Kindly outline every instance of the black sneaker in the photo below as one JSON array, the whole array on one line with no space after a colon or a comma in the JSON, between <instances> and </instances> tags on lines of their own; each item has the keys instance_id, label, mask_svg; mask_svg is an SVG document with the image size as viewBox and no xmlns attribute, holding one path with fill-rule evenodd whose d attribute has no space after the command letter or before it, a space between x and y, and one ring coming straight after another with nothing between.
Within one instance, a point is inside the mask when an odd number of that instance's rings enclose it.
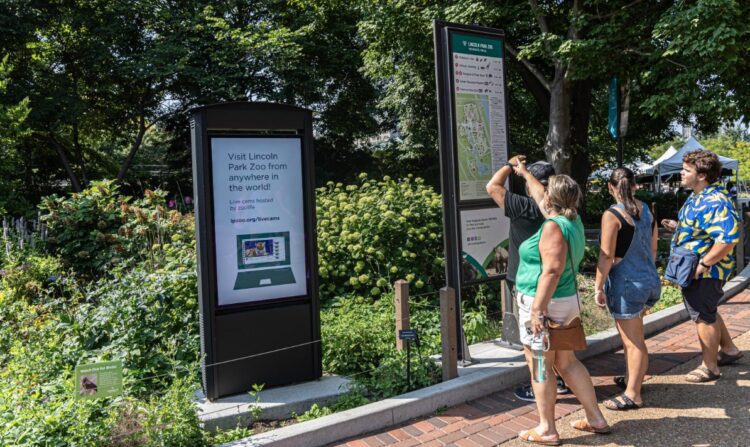
<instances>
[{"instance_id":1,"label":"black sneaker","mask_svg":"<svg viewBox=\"0 0 750 447\"><path fill-rule=\"evenodd\" d=\"M521 400L530 402L534 402L535 400L533 389L531 385L528 385L519 387L514 390L515 397Z\"/></svg>"},{"instance_id":2,"label":"black sneaker","mask_svg":"<svg viewBox=\"0 0 750 447\"><path fill-rule=\"evenodd\" d=\"M557 380L557 395L566 395L571 393L571 391L567 386L562 378L558 377Z\"/></svg>"},{"instance_id":3,"label":"black sneaker","mask_svg":"<svg viewBox=\"0 0 750 447\"><path fill-rule=\"evenodd\" d=\"M519 387L514 390L515 397L521 400L530 402L534 402L535 400L533 389L531 385L527 385L525 386ZM564 379L557 377L557 395L566 395L571 393L571 390L567 386L563 380Z\"/></svg>"}]
</instances>

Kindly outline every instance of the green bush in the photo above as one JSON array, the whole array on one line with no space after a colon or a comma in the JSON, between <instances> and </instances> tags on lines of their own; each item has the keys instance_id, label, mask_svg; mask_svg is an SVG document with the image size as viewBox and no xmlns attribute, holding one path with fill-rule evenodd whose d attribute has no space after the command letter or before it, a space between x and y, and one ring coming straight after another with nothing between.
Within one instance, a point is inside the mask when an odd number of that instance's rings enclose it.
<instances>
[{"instance_id":1,"label":"green bush","mask_svg":"<svg viewBox=\"0 0 750 447\"><path fill-rule=\"evenodd\" d=\"M492 340L501 336L502 328L502 317L499 288L499 283L494 283L465 288L463 293L462 308L462 316L464 333L468 344L472 344ZM438 344L435 353L440 351L440 334L438 330L437 335Z\"/></svg>"},{"instance_id":2,"label":"green bush","mask_svg":"<svg viewBox=\"0 0 750 447\"><path fill-rule=\"evenodd\" d=\"M173 210L166 210L166 192L146 190L144 197L131 203L131 198L119 194L117 185L112 181L92 182L92 186L80 193L75 193L67 197L52 196L45 198L40 206L44 212L42 219L47 223L49 233L48 244L61 255L61 259L79 272L88 275L100 275L112 269L144 261L155 268L163 265L169 258L163 247L176 239L192 239L194 230L192 217Z\"/></svg>"},{"instance_id":3,"label":"green bush","mask_svg":"<svg viewBox=\"0 0 750 447\"><path fill-rule=\"evenodd\" d=\"M323 362L323 369L327 372L345 375L357 374L373 369L379 365L383 358L395 349L395 317L392 295L372 303L360 297L346 297L336 300L335 304L321 312L321 323Z\"/></svg>"},{"instance_id":4,"label":"green bush","mask_svg":"<svg viewBox=\"0 0 750 447\"><path fill-rule=\"evenodd\" d=\"M407 355L406 351L395 352L384 358L378 368L370 374L358 379L375 398L386 398L405 393L409 391L430 386L441 381L441 368L431 359L413 348L411 352L411 385L407 380L406 374L407 368Z\"/></svg>"},{"instance_id":5,"label":"green bush","mask_svg":"<svg viewBox=\"0 0 750 447\"><path fill-rule=\"evenodd\" d=\"M244 438L249 437L253 435L253 430L242 426L238 426L231 429L218 429L213 433L206 433L207 443L212 446L227 443Z\"/></svg>"},{"instance_id":6,"label":"green bush","mask_svg":"<svg viewBox=\"0 0 750 447\"><path fill-rule=\"evenodd\" d=\"M114 429L109 436L109 445L126 447L134 445L146 447L176 446L199 447L207 445L204 433L200 426L197 413L197 407L193 397L193 392L197 385L195 381L181 379L176 381L162 394L157 394L146 401L132 399L128 401L130 405L120 405L121 410Z\"/></svg>"},{"instance_id":7,"label":"green bush","mask_svg":"<svg viewBox=\"0 0 750 447\"><path fill-rule=\"evenodd\" d=\"M0 445L21 447L52 446L108 446L109 427L114 413L112 408L97 401L78 401L66 397L66 390L72 394L72 387L66 387L59 381L45 386L44 392L37 392L31 396L20 390L13 390L7 378L0 378Z\"/></svg>"},{"instance_id":8,"label":"green bush","mask_svg":"<svg viewBox=\"0 0 750 447\"><path fill-rule=\"evenodd\" d=\"M198 310L195 270L184 272L163 272L152 273L139 269L134 269L109 280L101 280L89 290L87 302L82 304L68 323L75 329L78 340L90 359L121 359L127 373L124 379L124 385L129 394L146 397L151 390L165 389L174 378L163 373L173 372L177 376L183 376L187 373L197 374L199 355Z\"/></svg>"},{"instance_id":9,"label":"green bush","mask_svg":"<svg viewBox=\"0 0 750 447\"><path fill-rule=\"evenodd\" d=\"M192 393L199 386L196 380L198 357L196 279L193 241L174 241L163 249L169 260L163 267L154 270L152 265L114 272L109 279L88 284L79 280L73 273L61 271L61 263L56 257L34 256L13 256L14 263L6 265L0 286L0 445L26 446L49 445L72 446L179 446L204 445L203 434L199 427ZM75 400L73 392L73 371L75 364L116 358L124 360L124 393L123 397L84 401Z\"/></svg>"},{"instance_id":10,"label":"green bush","mask_svg":"<svg viewBox=\"0 0 750 447\"><path fill-rule=\"evenodd\" d=\"M55 286L62 277L64 269L62 263L57 257L33 254L28 256L18 257L7 262L0 273L0 281L5 292L10 294L16 300L24 299L30 302L38 302L51 292L55 290Z\"/></svg>"},{"instance_id":11,"label":"green bush","mask_svg":"<svg viewBox=\"0 0 750 447\"><path fill-rule=\"evenodd\" d=\"M414 291L431 291L443 284L444 264L442 249L442 223L441 198L432 188L425 186L422 179L409 177L397 182L385 176L382 181L368 180L366 174L360 174L360 185L345 185L329 182L327 186L317 190L318 243L319 271L321 279L321 298L324 303L334 297L351 293L376 299L384 292L391 289L393 283L400 278L411 282Z\"/></svg>"},{"instance_id":12,"label":"green bush","mask_svg":"<svg viewBox=\"0 0 750 447\"><path fill-rule=\"evenodd\" d=\"M665 309L678 304L682 303L682 293L681 288L673 285L668 285L662 284L661 294L660 298L650 311L650 313L656 312L660 310Z\"/></svg>"},{"instance_id":13,"label":"green bush","mask_svg":"<svg viewBox=\"0 0 750 447\"><path fill-rule=\"evenodd\" d=\"M110 411L97 402L73 401L71 370L82 353L70 330L61 326L57 308L65 308L63 300L34 304L26 300L15 300L5 289L0 289L0 310L3 323L0 327L0 337L3 355L0 359L2 370L0 377L0 438L0 445L36 446L41 445L104 445Z\"/></svg>"}]
</instances>

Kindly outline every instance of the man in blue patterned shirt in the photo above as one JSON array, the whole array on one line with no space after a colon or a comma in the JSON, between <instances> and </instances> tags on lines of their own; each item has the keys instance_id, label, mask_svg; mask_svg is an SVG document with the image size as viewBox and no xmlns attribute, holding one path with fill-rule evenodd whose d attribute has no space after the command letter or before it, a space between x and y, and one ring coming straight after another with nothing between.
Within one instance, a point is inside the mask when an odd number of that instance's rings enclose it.
<instances>
[{"instance_id":1,"label":"man in blue patterned shirt","mask_svg":"<svg viewBox=\"0 0 750 447\"><path fill-rule=\"evenodd\" d=\"M675 231L672 241L672 248L679 247L688 249L698 254L700 260L691 283L682 289L684 303L696 327L702 350L703 364L686 376L687 381L697 383L715 380L721 376L718 367L738 361L743 355L735 345L717 309L719 301L723 295L723 284L733 271L734 265L733 249L740 239L740 222L739 217L726 191L714 184L719 178L722 167L717 155L705 149L686 154L683 158L681 177L682 186L692 189L692 193L680 210L677 221L664 219L662 223L665 227Z\"/></svg>"}]
</instances>

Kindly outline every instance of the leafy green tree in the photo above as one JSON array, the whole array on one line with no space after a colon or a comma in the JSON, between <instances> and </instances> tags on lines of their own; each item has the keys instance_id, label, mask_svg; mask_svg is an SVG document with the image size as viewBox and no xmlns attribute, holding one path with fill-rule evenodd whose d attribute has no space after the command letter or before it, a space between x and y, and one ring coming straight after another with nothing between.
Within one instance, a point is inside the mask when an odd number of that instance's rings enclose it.
<instances>
[{"instance_id":1,"label":"leafy green tree","mask_svg":"<svg viewBox=\"0 0 750 447\"><path fill-rule=\"evenodd\" d=\"M720 124L726 124L750 113L750 84L747 79L747 74L750 69L750 24L746 19L750 13L750 3L736 0L698 0L691 2L668 2L669 8L660 17L653 30L654 61L658 62L642 71L641 78L654 89L651 95L643 100L642 107L653 115L672 114L683 122L688 122L692 116L697 128L705 133L715 131Z\"/></svg>"},{"instance_id":2,"label":"leafy green tree","mask_svg":"<svg viewBox=\"0 0 750 447\"><path fill-rule=\"evenodd\" d=\"M375 163L367 139L381 131L390 129L392 122L377 112L376 104L378 89L362 73L364 43L358 34L358 25L364 15L357 3L340 0L295 0L286 5L279 5L278 21L291 29L300 29L299 39L301 64L278 72L284 83L280 93L282 102L299 104L314 111L318 135L315 142L317 174L317 182L322 185L328 180L353 181L356 170L350 168L356 165L358 170L372 170Z\"/></svg>"},{"instance_id":3,"label":"leafy green tree","mask_svg":"<svg viewBox=\"0 0 750 447\"><path fill-rule=\"evenodd\" d=\"M196 105L235 100L277 101L308 107L315 111L317 156L320 180L350 175L349 166L386 172L415 171L434 182L437 177L436 125L432 23L433 18L503 28L507 34L509 103L512 151L547 157L558 169L584 181L591 169L614 157L614 144L605 133L608 80L615 74L623 78L623 93L630 112L627 147L633 156L668 136L668 122L696 117L705 133L748 110L748 89L743 76L747 72L748 24L744 21L749 5L731 0L714 0L619 3L601 0L491 2L484 0L418 1L274 0L210 2L206 0L107 2L89 0L46 2L11 0L0 3L0 51L9 56L8 92L0 101L13 106L28 96L30 112L26 122L32 133L16 139L22 155L15 176L26 191L80 190L92 180L111 176L123 183L144 177L128 175L133 164L157 162L155 154L183 176L188 165L188 110ZM397 128L399 138L376 144L369 138Z\"/></svg>"},{"instance_id":4,"label":"leafy green tree","mask_svg":"<svg viewBox=\"0 0 750 447\"><path fill-rule=\"evenodd\" d=\"M15 16L33 24L6 49L14 63L13 90L28 96L31 109L29 124L33 132L25 141L43 158L57 158L61 172L74 191L80 191L92 178L111 177L124 181L136 155L147 139L147 134L160 128L169 129L167 120L174 120L192 106L218 101L269 98L280 89L276 74L278 68L296 65L299 47L291 38L297 34L262 17L267 3L223 2L217 5L207 1L163 2L144 0L133 2L85 1L19 4L16 10L3 11L7 17ZM22 6L29 8L31 13L21 13Z\"/></svg>"},{"instance_id":5,"label":"leafy green tree","mask_svg":"<svg viewBox=\"0 0 750 447\"><path fill-rule=\"evenodd\" d=\"M750 142L740 140L736 140L725 134L719 134L710 138L700 139L700 143L707 149L712 151L719 155L738 160L739 164L739 173L740 179L750 180Z\"/></svg>"},{"instance_id":6,"label":"leafy green tree","mask_svg":"<svg viewBox=\"0 0 750 447\"><path fill-rule=\"evenodd\" d=\"M14 174L21 164L16 142L21 138L28 134L28 130L25 126L25 121L29 113L28 99L24 98L17 104L5 105L0 101L0 215L10 210L14 215L20 212L18 198L14 192L18 185L18 179ZM6 96L8 88L8 75L10 68L7 62L9 57L5 56L0 62L0 97Z\"/></svg>"},{"instance_id":7,"label":"leafy green tree","mask_svg":"<svg viewBox=\"0 0 750 447\"><path fill-rule=\"evenodd\" d=\"M708 53L698 51L699 40L707 40L706 46L736 61L747 49L746 26L735 19L746 8L731 0L707 0L688 6L683 2L631 2L626 4L604 1L504 1L457 0L446 2L425 1L420 3L398 1L362 2L368 15L360 25L361 34L367 45L364 71L385 91L379 105L397 116L410 151L434 152L436 136L431 35L431 21L438 18L459 23L472 23L505 29L510 68L523 83L509 85L509 89L523 88L536 104L536 111L546 122L543 151L559 172L572 173L583 185L592 167L614 157L614 145L603 132L606 125L606 90L610 78L616 74L624 81L622 94L629 111L628 140L635 156L668 134L668 124L673 119L698 115L708 130L738 111L726 106L726 93L741 94L745 89L721 57L713 58L710 64L699 68ZM702 24L701 10L708 14L705 31L698 37L685 28L699 18ZM529 125L512 126L512 133L539 132ZM711 83L712 77L725 71L728 81ZM527 109L514 107L511 116L523 116ZM679 73L680 82L669 82Z\"/></svg>"}]
</instances>

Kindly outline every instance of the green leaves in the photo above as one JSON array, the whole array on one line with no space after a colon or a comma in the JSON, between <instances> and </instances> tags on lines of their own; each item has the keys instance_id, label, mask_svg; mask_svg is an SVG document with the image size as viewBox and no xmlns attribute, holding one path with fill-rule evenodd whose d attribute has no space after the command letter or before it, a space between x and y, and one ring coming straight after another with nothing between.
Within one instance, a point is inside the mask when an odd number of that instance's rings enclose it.
<instances>
[{"instance_id":1,"label":"green leaves","mask_svg":"<svg viewBox=\"0 0 750 447\"><path fill-rule=\"evenodd\" d=\"M719 124L733 121L750 111L750 95L746 75L750 67L747 56L750 43L750 26L745 18L750 12L750 4L729 0L703 0L695 2L676 2L660 17L653 30L653 35L656 45L655 51L658 58L655 65L647 72L649 84L659 83L660 92L644 101L643 107L652 114L677 113L684 122L692 114L702 130L707 131L715 130Z\"/></svg>"},{"instance_id":2,"label":"green leaves","mask_svg":"<svg viewBox=\"0 0 750 447\"><path fill-rule=\"evenodd\" d=\"M436 290L444 274L442 262L434 262L442 257L442 223L441 198L419 178L408 177L398 182L389 179L380 181L371 180L361 173L359 183L346 186L329 182L327 186L317 190L317 202L319 273L321 277L321 300L325 303L339 295L354 294L377 299L382 292L389 291L396 280L406 279L419 288L426 287L427 291Z\"/></svg>"},{"instance_id":3,"label":"green leaves","mask_svg":"<svg viewBox=\"0 0 750 447\"><path fill-rule=\"evenodd\" d=\"M536 57L551 58L562 56L566 53L564 46L570 47L570 41L554 33L540 33L539 35L531 37L531 42L521 47L518 56L522 59L532 59Z\"/></svg>"},{"instance_id":4,"label":"green leaves","mask_svg":"<svg viewBox=\"0 0 750 447\"><path fill-rule=\"evenodd\" d=\"M145 261L153 270L173 266L179 272L186 269L178 264L189 253L193 256L193 218L174 210L166 210L166 193L160 190L154 191L146 190L144 198L131 203L131 198L119 194L119 188L111 179L92 183L91 187L81 192L65 197L52 196L45 198L40 206L45 212L42 218L48 225L50 246L61 254L67 265L86 275L100 275L114 268Z\"/></svg>"},{"instance_id":5,"label":"green leaves","mask_svg":"<svg viewBox=\"0 0 750 447\"><path fill-rule=\"evenodd\" d=\"M8 211L17 215L25 211L25 201L19 200L17 189L20 183L17 178L18 167L22 164L22 158L18 150L19 146L18 141L30 134L26 121L30 111L29 98L24 98L19 101L13 100L8 103L0 102L0 215ZM12 68L8 62L10 55L5 55L0 62L0 98L7 97Z\"/></svg>"}]
</instances>

